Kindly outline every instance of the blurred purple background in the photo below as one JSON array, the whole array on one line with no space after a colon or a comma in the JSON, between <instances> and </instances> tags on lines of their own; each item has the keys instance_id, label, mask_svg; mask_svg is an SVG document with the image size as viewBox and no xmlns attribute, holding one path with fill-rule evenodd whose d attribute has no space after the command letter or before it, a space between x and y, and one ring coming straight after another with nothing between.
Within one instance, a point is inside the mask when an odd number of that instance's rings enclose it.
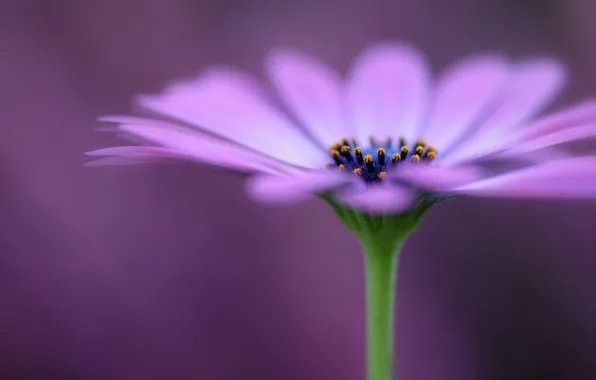
<instances>
[{"instance_id":1,"label":"blurred purple background","mask_svg":"<svg viewBox=\"0 0 596 380\"><path fill-rule=\"evenodd\" d=\"M144 166L95 169L82 168L82 152L115 144L114 137L94 132L97 115L128 112L134 93L159 91L167 82L190 75L211 64L229 62L260 74L261 57L272 47L291 46L320 57L342 70L363 46L379 39L395 38L411 41L425 50L437 70L463 55L482 50L502 50L517 58L538 53L561 56L573 74L560 106L596 92L596 3L588 0L403 0L399 1L329 0L0 0L0 379L62 379L109 380L161 379L358 380L364 377L364 291L361 256L356 242L321 201L314 200L300 207L261 208L244 196L241 178L209 169L190 166ZM399 378L404 380L481 379L596 379L596 204L576 202L540 202L461 200L438 206L406 246L400 267L398 307Z\"/></svg>"}]
</instances>

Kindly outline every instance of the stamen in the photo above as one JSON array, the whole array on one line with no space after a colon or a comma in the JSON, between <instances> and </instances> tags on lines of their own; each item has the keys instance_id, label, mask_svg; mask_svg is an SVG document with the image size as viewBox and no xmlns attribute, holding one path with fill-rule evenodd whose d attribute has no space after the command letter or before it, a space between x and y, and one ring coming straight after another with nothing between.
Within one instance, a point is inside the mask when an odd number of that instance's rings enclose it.
<instances>
[{"instance_id":1,"label":"stamen","mask_svg":"<svg viewBox=\"0 0 596 380\"><path fill-rule=\"evenodd\" d=\"M368 146L364 149L359 146L354 138L342 138L340 142L337 142L330 147L329 154L333 158L333 162L325 164L326 168L337 168L343 172L351 171L353 175L360 176L367 185L381 182L390 178L388 174L393 165L407 165L409 160L413 165L422 161L428 164L436 158L438 154L435 148L428 146L426 141L422 139L417 139L415 144L408 145L404 138L395 139L389 138L380 140L376 140L371 136L370 138L372 146ZM400 166L393 169L399 169Z\"/></svg>"},{"instance_id":2,"label":"stamen","mask_svg":"<svg viewBox=\"0 0 596 380\"><path fill-rule=\"evenodd\" d=\"M354 153L356 158L357 163L361 166L364 165L364 162L362 154L362 150L359 146L354 149Z\"/></svg>"},{"instance_id":3,"label":"stamen","mask_svg":"<svg viewBox=\"0 0 596 380\"><path fill-rule=\"evenodd\" d=\"M377 151L378 158L378 162L380 166L384 166L385 164L385 149L383 148L379 148Z\"/></svg>"},{"instance_id":4,"label":"stamen","mask_svg":"<svg viewBox=\"0 0 596 380\"><path fill-rule=\"evenodd\" d=\"M351 163L353 160L353 158L350 152L350 147L346 145L344 145L341 149L341 155L345 157L347 160L347 161Z\"/></svg>"},{"instance_id":5,"label":"stamen","mask_svg":"<svg viewBox=\"0 0 596 380\"><path fill-rule=\"evenodd\" d=\"M401 148L401 159L406 159L407 155L409 151L409 149L407 145L403 145Z\"/></svg>"},{"instance_id":6,"label":"stamen","mask_svg":"<svg viewBox=\"0 0 596 380\"><path fill-rule=\"evenodd\" d=\"M434 151L427 152L429 151L427 151L424 158L430 161L434 160L436 157L436 152Z\"/></svg>"},{"instance_id":7,"label":"stamen","mask_svg":"<svg viewBox=\"0 0 596 380\"><path fill-rule=\"evenodd\" d=\"M335 162L338 166L342 164L342 160L341 160L339 151L334 149L332 149L330 153Z\"/></svg>"},{"instance_id":8,"label":"stamen","mask_svg":"<svg viewBox=\"0 0 596 380\"><path fill-rule=\"evenodd\" d=\"M368 171L372 173L374 171L374 167L373 156L369 154L364 157L364 161L366 164Z\"/></svg>"}]
</instances>

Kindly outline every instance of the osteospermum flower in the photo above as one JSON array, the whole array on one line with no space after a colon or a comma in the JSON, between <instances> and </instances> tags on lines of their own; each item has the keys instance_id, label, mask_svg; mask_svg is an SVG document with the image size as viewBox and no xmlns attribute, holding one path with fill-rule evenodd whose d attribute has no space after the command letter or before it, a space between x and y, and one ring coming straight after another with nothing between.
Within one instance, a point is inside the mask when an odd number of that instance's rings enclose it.
<instances>
[{"instance_id":1,"label":"osteospermum flower","mask_svg":"<svg viewBox=\"0 0 596 380\"><path fill-rule=\"evenodd\" d=\"M514 64L500 55L483 55L467 58L448 68L434 82L424 57L412 47L400 44L381 44L367 49L356 59L345 79L321 62L292 51L276 51L267 58L266 67L275 91L267 91L248 75L230 69L214 68L195 78L170 85L159 95L139 96L136 102L140 107L162 116L162 120L130 117L103 117L103 121L116 123L119 131L142 140L150 145L107 148L88 153L94 156L113 156L96 164L149 162L178 159L219 166L252 174L261 174L250 183L249 192L258 200L270 203L303 200L314 194L328 193L337 202L350 208L376 213L396 212L409 208L421 194L520 197L583 197L596 195L596 157L569 158L554 152L544 153L549 146L596 134L596 102L587 102L535 121L534 116L545 108L559 92L565 80L565 70L557 61L537 58ZM526 164L506 173L481 170L486 159L516 159ZM277 94L283 105L275 104Z\"/></svg>"},{"instance_id":2,"label":"osteospermum flower","mask_svg":"<svg viewBox=\"0 0 596 380\"><path fill-rule=\"evenodd\" d=\"M343 223L356 235L364 249L366 263L368 334L368 380L388 380L392 378L393 301L397 254L404 241L432 205L444 199L460 195L510 197L588 198L596 196L596 156L580 156L556 150L555 145L596 135L596 101L588 101L547 116L533 120L557 96L565 81L565 70L557 61L541 58L514 63L499 55L479 55L456 62L433 80L424 57L413 48L402 44L380 44L365 50L355 61L345 78L321 62L295 52L279 51L270 54L265 65L274 89L268 90L251 77L236 70L217 68L208 71L196 78L173 84L157 95L140 96L136 102L138 106L159 116L155 118L122 116L104 117L103 121L116 124L116 130L142 145L101 149L87 154L109 157L93 161L91 165L188 161L222 167L250 174L249 193L260 201L268 203L292 203L318 194L329 203Z\"/></svg>"}]
</instances>

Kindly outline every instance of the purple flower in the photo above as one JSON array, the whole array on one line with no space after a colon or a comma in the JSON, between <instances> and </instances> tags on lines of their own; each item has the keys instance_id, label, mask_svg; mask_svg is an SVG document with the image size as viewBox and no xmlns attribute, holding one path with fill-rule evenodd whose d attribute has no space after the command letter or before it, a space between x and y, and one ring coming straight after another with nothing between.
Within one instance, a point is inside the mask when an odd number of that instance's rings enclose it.
<instances>
[{"instance_id":1,"label":"purple flower","mask_svg":"<svg viewBox=\"0 0 596 380\"><path fill-rule=\"evenodd\" d=\"M144 109L162 116L162 120L124 116L104 117L103 121L117 124L117 130L145 145L107 148L87 153L92 156L109 156L89 164L121 164L183 160L224 167L251 174L248 191L257 200L268 203L291 203L324 193L346 207L373 213L394 213L408 208L422 194L509 197L596 197L596 156L576 156L552 149L555 145L596 135L596 101L585 102L539 119L533 120L559 93L565 81L565 68L552 59L535 59L514 63L499 55L480 55L463 59L447 69L434 81L423 55L409 45L388 43L371 46L357 58L345 78L321 62L293 51L275 51L267 58L266 69L275 90L269 91L249 76L233 69L213 68L195 78L170 85L160 95L139 96L135 102ZM493 162L508 163L505 168L486 164Z\"/></svg>"}]
</instances>

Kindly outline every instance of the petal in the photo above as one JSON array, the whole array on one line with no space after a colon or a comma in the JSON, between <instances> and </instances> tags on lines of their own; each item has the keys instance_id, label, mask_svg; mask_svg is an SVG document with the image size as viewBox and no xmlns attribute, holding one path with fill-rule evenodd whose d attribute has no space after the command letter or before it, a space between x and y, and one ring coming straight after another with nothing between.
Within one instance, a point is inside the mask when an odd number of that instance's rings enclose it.
<instances>
[{"instance_id":1,"label":"petal","mask_svg":"<svg viewBox=\"0 0 596 380\"><path fill-rule=\"evenodd\" d=\"M165 90L163 94L152 96L140 96L137 100L140 105L150 110L206 130L223 137L286 162L293 164L311 167L322 167L326 161L326 154L302 133L278 110L269 103L259 86L247 76L228 70L219 69L210 71L196 80L177 84Z\"/></svg>"},{"instance_id":2,"label":"petal","mask_svg":"<svg viewBox=\"0 0 596 380\"><path fill-rule=\"evenodd\" d=\"M578 197L589 198L596 197L596 156L587 156L559 160L511 172L470 184L456 189L458 193L480 196L535 198Z\"/></svg>"},{"instance_id":3,"label":"petal","mask_svg":"<svg viewBox=\"0 0 596 380\"><path fill-rule=\"evenodd\" d=\"M439 80L435 95L435 102L432 109L428 126L423 135L426 140L440 151L449 146L467 130L471 127L473 122L477 120L488 107L502 89L510 71L510 64L500 56L483 56L473 57L457 63L446 70Z\"/></svg>"},{"instance_id":4,"label":"petal","mask_svg":"<svg viewBox=\"0 0 596 380\"><path fill-rule=\"evenodd\" d=\"M328 147L344 138L352 137L352 133L348 128L348 124L345 119L342 92L342 78L328 66L303 55L289 51L276 51L269 56L267 63L268 72L281 97L292 111L316 139L321 142L323 146Z\"/></svg>"},{"instance_id":5,"label":"petal","mask_svg":"<svg viewBox=\"0 0 596 380\"><path fill-rule=\"evenodd\" d=\"M533 139L515 146L511 149L507 151L507 154L522 154L531 152L558 144L596 136L596 124L591 124L564 129L559 131L542 136Z\"/></svg>"},{"instance_id":6,"label":"petal","mask_svg":"<svg viewBox=\"0 0 596 380\"><path fill-rule=\"evenodd\" d=\"M397 168L394 173L390 173L391 178L407 182L421 188L436 191L445 191L477 181L485 176L483 172L478 167L472 166L461 166L445 167L434 165L405 165L401 168Z\"/></svg>"},{"instance_id":7,"label":"petal","mask_svg":"<svg viewBox=\"0 0 596 380\"><path fill-rule=\"evenodd\" d=\"M347 91L349 109L356 136L357 141L367 141L372 136L381 141L391 138L403 137L409 140L417 138L424 113L427 109L430 83L429 70L423 56L416 50L408 46L400 44L383 44L374 46L364 51L354 64L350 72Z\"/></svg>"},{"instance_id":8,"label":"petal","mask_svg":"<svg viewBox=\"0 0 596 380\"><path fill-rule=\"evenodd\" d=\"M360 191L349 190L336 195L338 202L348 207L361 211L373 213L390 213L402 211L410 206L413 199L412 194L405 188L399 186L387 185L371 185Z\"/></svg>"},{"instance_id":9,"label":"petal","mask_svg":"<svg viewBox=\"0 0 596 380\"><path fill-rule=\"evenodd\" d=\"M502 99L490 115L475 132L456 144L463 145L474 149L459 149L455 147L444 155L442 162L454 163L469 160L493 152L497 149L501 149L506 141L511 137L512 129L531 118L549 104L560 91L565 81L565 68L556 61L543 59L526 62L518 66L509 81L501 97Z\"/></svg>"},{"instance_id":10,"label":"petal","mask_svg":"<svg viewBox=\"0 0 596 380\"><path fill-rule=\"evenodd\" d=\"M247 186L247 191L250 196L260 203L269 204L288 204L300 202L311 198L313 195L353 183L356 179L351 175L335 170L311 170L297 173L291 176L277 176L265 175L257 176L248 181Z\"/></svg>"},{"instance_id":11,"label":"petal","mask_svg":"<svg viewBox=\"0 0 596 380\"><path fill-rule=\"evenodd\" d=\"M596 123L596 100L589 100L557 112L539 119L532 123L520 129L512 138L511 143L523 142L529 139L539 137L546 134L560 131L569 128L590 123Z\"/></svg>"},{"instance_id":12,"label":"petal","mask_svg":"<svg viewBox=\"0 0 596 380\"><path fill-rule=\"evenodd\" d=\"M293 167L261 154L205 134L197 131L166 123L153 120L146 120L135 118L123 118L120 120L133 122L136 124L122 124L117 128L122 131L159 145L195 161L240 171L276 173L297 171ZM113 121L119 118L112 118Z\"/></svg>"}]
</instances>

